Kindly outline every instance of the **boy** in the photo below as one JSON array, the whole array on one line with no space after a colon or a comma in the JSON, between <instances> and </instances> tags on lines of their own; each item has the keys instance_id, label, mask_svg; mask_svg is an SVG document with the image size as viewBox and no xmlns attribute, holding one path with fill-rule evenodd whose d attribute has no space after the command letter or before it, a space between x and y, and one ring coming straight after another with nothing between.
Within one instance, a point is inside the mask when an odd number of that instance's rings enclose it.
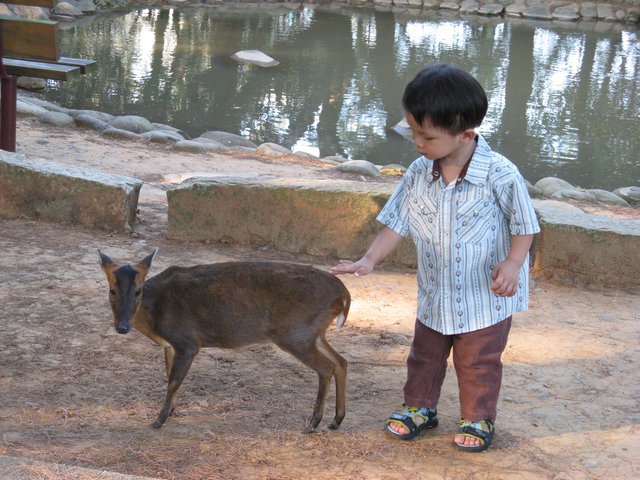
<instances>
[{"instance_id":1,"label":"boy","mask_svg":"<svg viewBox=\"0 0 640 480\"><path fill-rule=\"evenodd\" d=\"M469 74L455 67L439 64L425 68L406 87L402 101L416 148L421 157L414 161L377 218L384 226L364 256L356 262L342 261L330 271L335 274L352 273L356 276L366 275L399 244L403 236L411 235L418 254L418 309L414 338L407 361L408 372L404 390L404 411L389 416L384 429L390 434L405 441L413 438L423 430L437 426L436 410L451 349L458 380L462 422L454 440L455 447L467 451L481 451L488 448L492 440L502 373L501 355L505 347L513 313L527 309L528 303L528 251L539 226L524 182L516 167L504 157L491 151L484 139L475 132L487 112L487 97L481 85Z\"/></svg>"}]
</instances>

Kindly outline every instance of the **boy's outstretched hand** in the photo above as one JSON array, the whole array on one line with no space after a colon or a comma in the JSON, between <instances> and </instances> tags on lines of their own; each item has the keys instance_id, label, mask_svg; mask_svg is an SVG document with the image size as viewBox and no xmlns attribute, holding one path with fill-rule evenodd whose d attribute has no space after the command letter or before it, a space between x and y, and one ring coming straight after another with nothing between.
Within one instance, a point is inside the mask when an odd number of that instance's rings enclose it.
<instances>
[{"instance_id":1,"label":"boy's outstretched hand","mask_svg":"<svg viewBox=\"0 0 640 480\"><path fill-rule=\"evenodd\" d=\"M366 275L372 272L374 268L373 262L368 261L364 258L354 262L347 260L341 260L338 265L330 269L330 273L335 275L352 273L352 274L357 277Z\"/></svg>"}]
</instances>

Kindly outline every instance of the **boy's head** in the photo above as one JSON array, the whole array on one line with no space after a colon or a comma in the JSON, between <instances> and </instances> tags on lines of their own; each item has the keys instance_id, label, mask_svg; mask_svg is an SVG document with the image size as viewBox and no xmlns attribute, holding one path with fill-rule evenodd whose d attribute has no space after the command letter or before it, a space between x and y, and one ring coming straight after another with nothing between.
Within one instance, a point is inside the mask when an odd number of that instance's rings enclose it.
<instances>
[{"instance_id":1,"label":"boy's head","mask_svg":"<svg viewBox=\"0 0 640 480\"><path fill-rule=\"evenodd\" d=\"M480 83L468 73L458 68L444 64L435 64L424 69L407 85L402 100L405 111L421 126L427 118L434 127L444 130L453 135L461 133L468 129L472 129L480 125L486 114L488 106L486 94Z\"/></svg>"}]
</instances>

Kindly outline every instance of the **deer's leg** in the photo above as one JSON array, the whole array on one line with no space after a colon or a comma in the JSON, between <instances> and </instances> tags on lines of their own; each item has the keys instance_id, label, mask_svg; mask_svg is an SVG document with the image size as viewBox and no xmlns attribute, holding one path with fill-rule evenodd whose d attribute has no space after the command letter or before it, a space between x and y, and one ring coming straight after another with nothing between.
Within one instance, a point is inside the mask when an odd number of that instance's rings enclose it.
<instances>
[{"instance_id":1,"label":"deer's leg","mask_svg":"<svg viewBox=\"0 0 640 480\"><path fill-rule=\"evenodd\" d=\"M172 346L165 346L164 348L165 360L165 366L167 379L171 378L170 377L175 351Z\"/></svg>"},{"instance_id":2,"label":"deer's leg","mask_svg":"<svg viewBox=\"0 0 640 480\"><path fill-rule=\"evenodd\" d=\"M169 378L166 397L162 408L156 420L152 425L153 428L160 428L165 422L169 416L173 411L175 407L175 397L176 393L183 381L189 369L198 350L194 348L186 351L180 350L174 350L173 360Z\"/></svg>"},{"instance_id":3,"label":"deer's leg","mask_svg":"<svg viewBox=\"0 0 640 480\"><path fill-rule=\"evenodd\" d=\"M346 386L348 362L331 347L323 334L316 343L321 352L334 363L334 372L336 392L336 410L334 420L329 426L330 429L337 429L340 425L344 418L346 410Z\"/></svg>"},{"instance_id":4,"label":"deer's leg","mask_svg":"<svg viewBox=\"0 0 640 480\"><path fill-rule=\"evenodd\" d=\"M284 350L290 353L297 359L317 372L319 379L319 386L316 401L312 415L305 430L306 433L313 433L322 419L326 399L331 380L335 369L333 361L320 351L315 343L305 344L282 344L277 344Z\"/></svg>"}]
</instances>

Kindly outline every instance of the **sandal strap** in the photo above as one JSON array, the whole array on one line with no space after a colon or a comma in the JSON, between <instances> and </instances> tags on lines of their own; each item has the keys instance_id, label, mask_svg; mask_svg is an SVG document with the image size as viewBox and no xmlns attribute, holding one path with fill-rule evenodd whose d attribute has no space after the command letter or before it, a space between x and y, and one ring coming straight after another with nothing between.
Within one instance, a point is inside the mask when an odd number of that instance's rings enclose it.
<instances>
[{"instance_id":1,"label":"sandal strap","mask_svg":"<svg viewBox=\"0 0 640 480\"><path fill-rule=\"evenodd\" d=\"M418 427L411 416L396 413L392 413L386 423L399 423L403 425L411 432L415 431Z\"/></svg>"},{"instance_id":2,"label":"sandal strap","mask_svg":"<svg viewBox=\"0 0 640 480\"><path fill-rule=\"evenodd\" d=\"M494 426L490 420L482 420L478 422L472 422L462 419L460 427L457 432L458 435L466 436L478 439L484 444L490 442L493 436ZM489 431L483 429L484 424L489 426Z\"/></svg>"}]
</instances>

